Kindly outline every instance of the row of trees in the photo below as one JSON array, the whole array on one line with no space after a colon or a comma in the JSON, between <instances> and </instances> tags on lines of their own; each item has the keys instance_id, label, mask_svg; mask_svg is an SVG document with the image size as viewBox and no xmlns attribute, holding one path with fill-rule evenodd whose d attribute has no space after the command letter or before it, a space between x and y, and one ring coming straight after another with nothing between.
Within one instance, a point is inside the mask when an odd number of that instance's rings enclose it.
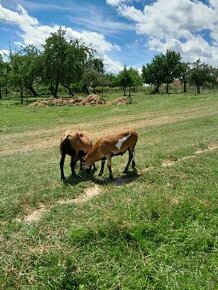
<instances>
[{"instance_id":1,"label":"row of trees","mask_svg":"<svg viewBox=\"0 0 218 290\"><path fill-rule=\"evenodd\" d=\"M70 96L74 96L75 92L82 91L89 94L89 88L92 87L94 92L97 86L102 87L102 94L104 86L117 87L122 87L124 95L128 94L131 99L131 88L143 85L144 83L153 85L155 93L158 93L161 85L166 83L166 92L169 93L169 86L175 79L179 79L183 84L185 93L187 90L187 83L196 86L198 94L200 91L200 87L207 83L217 83L218 70L204 63L199 60L191 64L183 62L180 54L173 51L167 51L166 54L161 54L154 57L151 63L142 67L142 75L135 68L124 68L118 75L108 74L104 73L104 66L102 60L95 57L95 51L91 48L81 43L77 40L68 42L65 38L65 31L59 29L56 33L52 33L46 40L41 51L33 46L27 46L16 52L10 52L8 59L0 55L0 98L10 90L19 91L21 102L23 102L24 91L33 96L37 96L39 88L46 87L48 93L57 98L60 85L68 91Z\"/></svg>"},{"instance_id":2,"label":"row of trees","mask_svg":"<svg viewBox=\"0 0 218 290\"><path fill-rule=\"evenodd\" d=\"M185 94L187 91L187 83L195 86L198 94L200 93L200 88L206 84L206 83L217 84L218 78L218 69L203 63L199 60L193 63L189 63L183 62L180 54L173 51L168 50L165 54L161 54L154 57L152 63L142 67L142 77L145 82L149 84L153 84L155 88L154 92L158 93L161 85L166 83L166 93L170 92L169 91L169 86L175 79L179 79L183 85L183 90Z\"/></svg>"}]
</instances>

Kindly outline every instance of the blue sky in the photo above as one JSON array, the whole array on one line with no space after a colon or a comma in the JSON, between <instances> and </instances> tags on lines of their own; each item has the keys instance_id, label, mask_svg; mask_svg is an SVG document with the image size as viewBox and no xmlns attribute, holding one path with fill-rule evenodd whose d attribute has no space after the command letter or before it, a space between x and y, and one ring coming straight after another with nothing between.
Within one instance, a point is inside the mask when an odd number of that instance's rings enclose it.
<instances>
[{"instance_id":1,"label":"blue sky","mask_svg":"<svg viewBox=\"0 0 218 290\"><path fill-rule=\"evenodd\" d=\"M66 31L66 39L79 39L87 44L91 44L97 50L97 56L102 58L108 72L117 72L122 69L124 65L128 67L132 66L139 69L145 64L151 61L155 54L165 53L168 48L181 53L185 61L194 61L198 59L218 67L218 0L194 0L121 0L42 0L0 0L0 52L7 52L10 43L12 49L18 49L22 45L32 44L40 48L45 39L61 25Z\"/></svg>"}]
</instances>

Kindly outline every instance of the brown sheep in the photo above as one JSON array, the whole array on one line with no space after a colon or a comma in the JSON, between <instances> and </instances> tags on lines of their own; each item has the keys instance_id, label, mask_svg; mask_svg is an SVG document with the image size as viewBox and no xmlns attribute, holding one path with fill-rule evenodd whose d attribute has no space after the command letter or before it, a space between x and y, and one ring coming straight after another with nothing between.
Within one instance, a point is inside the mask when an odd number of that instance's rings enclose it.
<instances>
[{"instance_id":1,"label":"brown sheep","mask_svg":"<svg viewBox=\"0 0 218 290\"><path fill-rule=\"evenodd\" d=\"M80 160L80 169L82 169L82 164L81 166L82 159L89 151L92 147L93 146L92 141L88 133L84 131L80 131L72 130L74 131L67 130L64 134L60 141L60 162L61 178L62 180L66 179L64 173L64 163L66 154L71 156L71 161L70 165L71 167L72 175L76 174L75 173L74 169L77 161Z\"/></svg>"},{"instance_id":2,"label":"brown sheep","mask_svg":"<svg viewBox=\"0 0 218 290\"><path fill-rule=\"evenodd\" d=\"M104 170L105 161L107 158L107 164L109 172L109 179L113 179L111 167L111 159L113 156L122 155L128 150L129 156L128 162L125 168L124 173L128 171L129 166L132 160L132 168L135 168L135 154L134 149L138 139L138 133L132 129L128 130L124 130L118 133L108 136L101 138L97 142L88 153L85 157L83 167L86 171L90 170L92 164L97 161L102 160L101 169L99 175L102 175Z\"/></svg>"}]
</instances>

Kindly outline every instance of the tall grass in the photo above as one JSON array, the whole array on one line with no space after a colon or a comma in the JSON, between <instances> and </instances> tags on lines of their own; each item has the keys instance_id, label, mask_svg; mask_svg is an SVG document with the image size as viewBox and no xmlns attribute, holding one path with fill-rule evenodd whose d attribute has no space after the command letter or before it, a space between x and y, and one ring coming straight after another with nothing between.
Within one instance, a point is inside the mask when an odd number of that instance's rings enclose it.
<instances>
[{"instance_id":1,"label":"tall grass","mask_svg":"<svg viewBox=\"0 0 218 290\"><path fill-rule=\"evenodd\" d=\"M2 289L156 289L197 289L207 290L217 289L217 235L218 217L217 213L218 195L218 154L217 150L218 138L218 95L185 96L181 95L159 96L150 97L137 93L134 97L136 104L117 106L110 105L99 107L56 107L32 108L1 101L0 110L1 131L0 136L1 147L0 156L0 192L1 196L0 211L0 239L1 243L0 284ZM136 128L139 134L139 140L136 148L138 173L130 172L126 175L121 175L127 161L127 155L112 158L112 165L115 181L109 182L107 169L103 177L95 175L86 176L77 170L77 177L70 177L70 167L66 164L67 185L60 182L58 140L65 127L82 128L86 125L95 140L100 136L124 126ZM60 203L83 195L97 184L101 194L83 203ZM36 220L29 223L25 217L43 207L45 212ZM165 161L175 161L169 166L162 166Z\"/></svg>"}]
</instances>

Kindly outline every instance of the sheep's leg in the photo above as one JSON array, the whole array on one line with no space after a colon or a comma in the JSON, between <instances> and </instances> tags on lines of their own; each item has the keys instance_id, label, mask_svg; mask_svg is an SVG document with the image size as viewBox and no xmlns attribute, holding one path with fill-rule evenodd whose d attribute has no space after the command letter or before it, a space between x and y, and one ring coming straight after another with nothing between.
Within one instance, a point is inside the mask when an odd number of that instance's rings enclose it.
<instances>
[{"instance_id":1,"label":"sheep's leg","mask_svg":"<svg viewBox=\"0 0 218 290\"><path fill-rule=\"evenodd\" d=\"M132 168L135 169L135 151L133 151L132 165Z\"/></svg>"},{"instance_id":2,"label":"sheep's leg","mask_svg":"<svg viewBox=\"0 0 218 290\"><path fill-rule=\"evenodd\" d=\"M60 165L61 175L61 179L64 180L66 179L64 175L64 163L66 154L61 154L60 159Z\"/></svg>"},{"instance_id":3,"label":"sheep's leg","mask_svg":"<svg viewBox=\"0 0 218 290\"><path fill-rule=\"evenodd\" d=\"M109 172L109 178L112 179L113 179L113 176L111 168L111 156L108 156L107 159L107 164Z\"/></svg>"},{"instance_id":4,"label":"sheep's leg","mask_svg":"<svg viewBox=\"0 0 218 290\"><path fill-rule=\"evenodd\" d=\"M99 174L100 177L103 173L104 171L105 160L102 160L101 163L101 168Z\"/></svg>"},{"instance_id":5,"label":"sheep's leg","mask_svg":"<svg viewBox=\"0 0 218 290\"><path fill-rule=\"evenodd\" d=\"M70 163L72 175L75 175L75 166L77 159L75 156L71 156L71 163Z\"/></svg>"},{"instance_id":6,"label":"sheep's leg","mask_svg":"<svg viewBox=\"0 0 218 290\"><path fill-rule=\"evenodd\" d=\"M80 160L80 171L84 170L83 169L83 161L82 157L78 160Z\"/></svg>"},{"instance_id":7,"label":"sheep's leg","mask_svg":"<svg viewBox=\"0 0 218 290\"><path fill-rule=\"evenodd\" d=\"M129 149L128 148L129 156L128 162L124 170L124 173L127 173L128 171L129 166L133 158L133 152Z\"/></svg>"},{"instance_id":8,"label":"sheep's leg","mask_svg":"<svg viewBox=\"0 0 218 290\"><path fill-rule=\"evenodd\" d=\"M93 163L93 170L96 171L97 169L95 165L95 163Z\"/></svg>"}]
</instances>

